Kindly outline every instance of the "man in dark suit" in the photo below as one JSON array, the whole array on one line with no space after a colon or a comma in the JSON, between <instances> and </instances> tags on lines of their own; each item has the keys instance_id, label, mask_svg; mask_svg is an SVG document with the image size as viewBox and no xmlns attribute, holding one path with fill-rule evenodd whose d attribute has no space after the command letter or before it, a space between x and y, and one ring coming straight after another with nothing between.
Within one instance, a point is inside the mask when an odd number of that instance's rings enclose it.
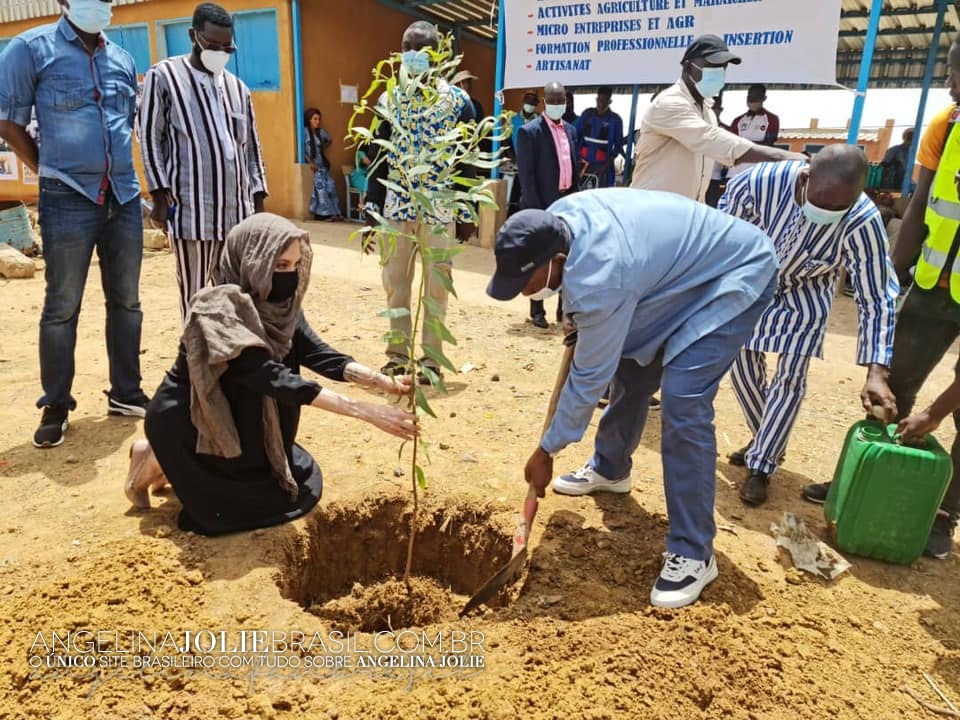
<instances>
[{"instance_id":1,"label":"man in dark suit","mask_svg":"<svg viewBox=\"0 0 960 720\"><path fill-rule=\"evenodd\" d=\"M562 118L567 109L565 88L560 82L550 82L544 88L544 113L521 127L518 133L516 151L516 160L521 189L520 208L545 210L558 199L575 191L577 184L576 155L576 129ZM532 324L541 328L548 328L543 300L531 295L530 306L530 316ZM562 321L562 300L557 308L557 322Z\"/></svg>"}]
</instances>

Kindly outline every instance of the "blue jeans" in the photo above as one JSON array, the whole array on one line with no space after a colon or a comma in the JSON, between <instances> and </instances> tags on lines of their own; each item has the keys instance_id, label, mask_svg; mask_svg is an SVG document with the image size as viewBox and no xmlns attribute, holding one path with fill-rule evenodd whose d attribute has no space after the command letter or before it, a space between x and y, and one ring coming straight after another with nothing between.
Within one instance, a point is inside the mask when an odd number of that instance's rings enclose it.
<instances>
[{"instance_id":1,"label":"blue jeans","mask_svg":"<svg viewBox=\"0 0 960 720\"><path fill-rule=\"evenodd\" d=\"M600 421L595 441L595 453L589 464L599 474L612 480L630 474L633 454L639 444L647 417L650 397L662 385L661 423L662 427L661 449L665 495L668 512L669 530L666 543L666 551L697 560L708 560L713 554L712 543L716 533L714 514L716 459L716 441L713 404L719 384L772 298L776 282L774 278L759 299L739 316L692 344L663 366L659 357L648 366L641 366L634 360L622 358L611 386L609 404Z\"/></svg>"},{"instance_id":2,"label":"blue jeans","mask_svg":"<svg viewBox=\"0 0 960 720\"><path fill-rule=\"evenodd\" d=\"M77 324L92 254L95 247L99 260L102 286L106 302L106 342L112 395L122 400L137 398L142 393L139 359L142 315L138 291L143 249L140 196L121 206L110 191L103 205L97 205L59 180L43 177L40 181L39 212L45 264L46 290L40 324L39 352L43 394L36 406L75 409L76 402L71 393L75 371L74 354L77 336Z\"/></svg>"}]
</instances>

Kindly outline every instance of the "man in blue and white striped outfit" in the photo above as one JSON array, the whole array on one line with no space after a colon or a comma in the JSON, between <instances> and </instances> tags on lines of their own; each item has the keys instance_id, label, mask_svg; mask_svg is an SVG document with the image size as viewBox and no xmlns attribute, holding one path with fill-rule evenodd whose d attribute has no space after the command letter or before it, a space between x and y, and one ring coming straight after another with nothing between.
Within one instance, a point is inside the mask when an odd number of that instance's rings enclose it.
<instances>
[{"instance_id":1,"label":"man in blue and white striped outfit","mask_svg":"<svg viewBox=\"0 0 960 720\"><path fill-rule=\"evenodd\" d=\"M766 501L769 479L781 462L806 390L810 357L822 358L825 330L841 268L845 268L854 286L859 315L857 363L868 368L867 379L860 396L865 410L882 414L888 423L896 416L896 401L886 381L892 353L898 280L889 257L885 228L878 209L863 192L868 168L864 153L854 146L834 145L823 149L808 165L798 162L763 163L731 180L718 208L761 227L774 241L780 266L776 293L730 371L733 387L754 439L746 447L730 455L731 464L747 466L750 474L739 495L746 505L759 505ZM768 384L765 353L779 354L773 379Z\"/></svg>"}]
</instances>

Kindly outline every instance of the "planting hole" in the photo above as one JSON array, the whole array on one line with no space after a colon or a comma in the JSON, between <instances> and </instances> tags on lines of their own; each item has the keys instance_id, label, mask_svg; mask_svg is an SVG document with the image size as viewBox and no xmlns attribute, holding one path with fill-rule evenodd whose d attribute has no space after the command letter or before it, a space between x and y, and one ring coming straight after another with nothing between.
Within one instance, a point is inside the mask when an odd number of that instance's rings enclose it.
<instances>
[{"instance_id":1,"label":"planting hole","mask_svg":"<svg viewBox=\"0 0 960 720\"><path fill-rule=\"evenodd\" d=\"M306 533L289 553L287 567L280 580L282 594L328 622L333 630L375 632L455 620L468 598L510 558L511 536L491 521L489 509L457 505L441 507L421 506L413 563L410 592L402 581L412 509L407 500L383 498L355 506L330 505L313 512Z\"/></svg>"}]
</instances>

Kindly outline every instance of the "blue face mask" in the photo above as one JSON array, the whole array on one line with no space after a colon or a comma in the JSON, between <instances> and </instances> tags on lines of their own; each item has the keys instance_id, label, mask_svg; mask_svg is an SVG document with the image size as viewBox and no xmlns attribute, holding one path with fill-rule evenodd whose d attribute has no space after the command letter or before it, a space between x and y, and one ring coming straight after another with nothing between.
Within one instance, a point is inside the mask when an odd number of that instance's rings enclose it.
<instances>
[{"instance_id":1,"label":"blue face mask","mask_svg":"<svg viewBox=\"0 0 960 720\"><path fill-rule=\"evenodd\" d=\"M810 222L817 225L831 225L840 221L849 210L849 208L841 210L828 210L812 204L807 198L808 183L804 188L804 201L802 207L802 211L805 218Z\"/></svg>"},{"instance_id":2,"label":"blue face mask","mask_svg":"<svg viewBox=\"0 0 960 720\"><path fill-rule=\"evenodd\" d=\"M725 68L713 68L705 67L700 69L702 74L701 80L695 83L695 87L702 97L707 98L712 98L719 94L725 85Z\"/></svg>"},{"instance_id":3,"label":"blue face mask","mask_svg":"<svg viewBox=\"0 0 960 720\"><path fill-rule=\"evenodd\" d=\"M562 118L566 111L566 103L562 104L545 104L545 113L551 120L558 121Z\"/></svg>"},{"instance_id":4,"label":"blue face mask","mask_svg":"<svg viewBox=\"0 0 960 720\"><path fill-rule=\"evenodd\" d=\"M401 60L408 73L412 75L419 75L429 70L430 64L429 53L425 50L408 50L401 53Z\"/></svg>"},{"instance_id":5,"label":"blue face mask","mask_svg":"<svg viewBox=\"0 0 960 720\"><path fill-rule=\"evenodd\" d=\"M71 0L69 8L65 11L68 18L72 24L82 31L91 34L97 34L110 25L112 14L112 3L99 0Z\"/></svg>"}]
</instances>

